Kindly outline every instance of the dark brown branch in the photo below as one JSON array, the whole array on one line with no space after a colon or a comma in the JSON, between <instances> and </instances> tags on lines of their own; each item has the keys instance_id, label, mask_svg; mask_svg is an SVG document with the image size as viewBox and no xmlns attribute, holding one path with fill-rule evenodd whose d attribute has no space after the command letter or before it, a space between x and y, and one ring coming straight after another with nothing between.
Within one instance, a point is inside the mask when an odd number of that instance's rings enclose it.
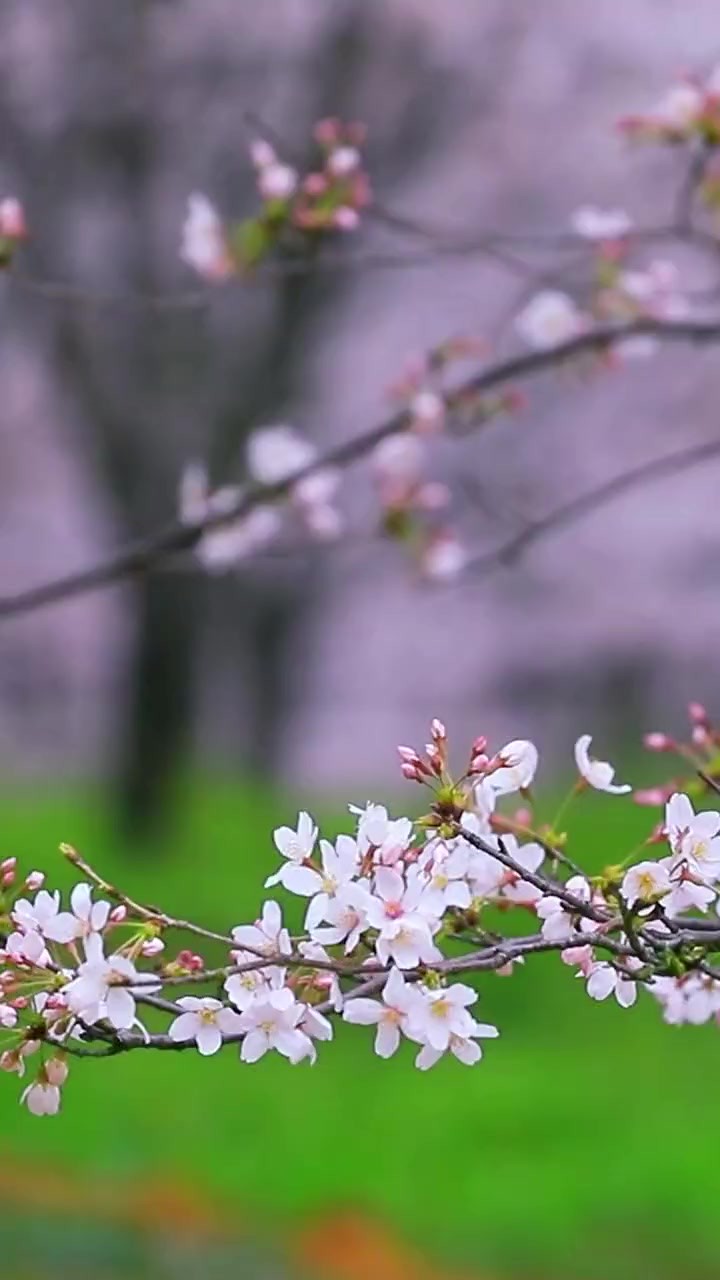
<instances>
[{"instance_id":1,"label":"dark brown branch","mask_svg":"<svg viewBox=\"0 0 720 1280\"><path fill-rule=\"evenodd\" d=\"M160 562L193 549L206 531L242 518L259 505L281 499L299 480L327 468L344 468L364 457L386 438L408 428L411 416L402 410L367 432L332 449L284 481L276 484L249 488L232 511L219 515L215 514L192 526L177 522L136 542L116 555L89 568L10 596L0 597L0 619L22 615L51 604L112 585L154 568ZM447 394L446 401L450 413L469 395L476 395L553 368L586 353L604 351L632 336L651 335L660 341L702 343L720 341L720 320L681 320L665 321L643 318L623 326L609 325L592 329L550 349L532 350L488 366ZM522 536L523 543L533 540L526 530ZM711 450L712 444L696 448ZM493 563L498 553L492 553Z\"/></svg>"},{"instance_id":2,"label":"dark brown branch","mask_svg":"<svg viewBox=\"0 0 720 1280\"><path fill-rule=\"evenodd\" d=\"M637 466L576 497L528 525L501 545L472 559L465 572L484 577L498 567L507 567L516 563L532 545L548 536L582 519L628 492L681 471L690 469L720 456L720 440L714 440L675 451Z\"/></svg>"}]
</instances>

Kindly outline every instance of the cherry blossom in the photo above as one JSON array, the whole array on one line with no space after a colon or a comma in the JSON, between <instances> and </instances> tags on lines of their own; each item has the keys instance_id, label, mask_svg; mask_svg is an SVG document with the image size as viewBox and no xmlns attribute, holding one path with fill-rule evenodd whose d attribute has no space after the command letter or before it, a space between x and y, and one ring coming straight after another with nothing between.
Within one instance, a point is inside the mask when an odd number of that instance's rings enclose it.
<instances>
[{"instance_id":1,"label":"cherry blossom","mask_svg":"<svg viewBox=\"0 0 720 1280\"><path fill-rule=\"evenodd\" d=\"M591 735L582 735L577 740L575 746L575 758L578 769L584 781L594 789L614 794L625 794L633 790L629 784L613 784L615 770L609 763L592 758L589 754L589 750L592 740Z\"/></svg>"},{"instance_id":2,"label":"cherry blossom","mask_svg":"<svg viewBox=\"0 0 720 1280\"><path fill-rule=\"evenodd\" d=\"M368 926L368 912L373 899L368 889L363 884L355 882L343 885L329 898L324 910L324 925L308 926L313 940L327 946L344 943L345 954L351 953L357 946L362 934Z\"/></svg>"},{"instance_id":3,"label":"cherry blossom","mask_svg":"<svg viewBox=\"0 0 720 1280\"><path fill-rule=\"evenodd\" d=\"M632 907L638 902L646 903L658 900L668 893L671 888L670 874L666 865L656 861L646 860L634 865L628 869L623 878L622 885L622 894L628 906Z\"/></svg>"},{"instance_id":4,"label":"cherry blossom","mask_svg":"<svg viewBox=\"0 0 720 1280\"><path fill-rule=\"evenodd\" d=\"M618 1004L623 1008L628 1008L635 1004L637 997L637 984L632 980L626 977L610 964L604 961L594 965L587 979L586 988L587 992L594 1000L602 1001L613 993Z\"/></svg>"},{"instance_id":5,"label":"cherry blossom","mask_svg":"<svg viewBox=\"0 0 720 1280\"><path fill-rule=\"evenodd\" d=\"M23 930L33 930L50 940L67 944L77 936L78 919L72 914L60 911L60 895L58 890L51 894L42 888L36 895L32 903L25 899L19 899L15 904L12 914L15 921Z\"/></svg>"},{"instance_id":6,"label":"cherry blossom","mask_svg":"<svg viewBox=\"0 0 720 1280\"><path fill-rule=\"evenodd\" d=\"M206 196L197 192L189 195L187 215L183 225L180 252L181 259L201 276L211 282L219 282L225 280L235 272L235 266L230 255L222 222L215 208Z\"/></svg>"},{"instance_id":7,"label":"cherry blossom","mask_svg":"<svg viewBox=\"0 0 720 1280\"><path fill-rule=\"evenodd\" d=\"M665 811L665 826L669 843L673 856L673 867L679 862L685 862L694 871L705 879L714 880L720 877L720 813L713 811L695 813L691 802L686 795L675 793L668 800Z\"/></svg>"},{"instance_id":8,"label":"cherry blossom","mask_svg":"<svg viewBox=\"0 0 720 1280\"><path fill-rule=\"evenodd\" d=\"M313 1043L309 1036L298 1027L306 1012L305 1006L297 1002L293 994L286 986L259 996L241 1015L241 1029L245 1034L241 1047L241 1058L243 1062L257 1062L269 1050L274 1049L295 1064L305 1057L313 1059L315 1055Z\"/></svg>"},{"instance_id":9,"label":"cherry blossom","mask_svg":"<svg viewBox=\"0 0 720 1280\"><path fill-rule=\"evenodd\" d=\"M585 322L574 301L569 295L558 290L543 290L536 295L516 318L515 325L519 334L529 345L538 349L547 349L567 341L582 332Z\"/></svg>"},{"instance_id":10,"label":"cherry blossom","mask_svg":"<svg viewBox=\"0 0 720 1280\"><path fill-rule=\"evenodd\" d=\"M184 1011L171 1023L168 1033L172 1039L179 1042L194 1040L201 1055L207 1056L218 1052L222 1045L224 1035L234 1035L245 1029L240 1015L217 1000L209 997L198 998L189 996L179 998L177 1003Z\"/></svg>"},{"instance_id":11,"label":"cherry blossom","mask_svg":"<svg viewBox=\"0 0 720 1280\"><path fill-rule=\"evenodd\" d=\"M382 992L382 1002L366 997L357 997L347 1001L343 1010L343 1019L347 1022L359 1025L376 1025L375 1051L378 1056L389 1059L399 1047L402 1033L407 1035L409 1022L421 998L416 988L406 982L400 969L392 967Z\"/></svg>"},{"instance_id":12,"label":"cherry blossom","mask_svg":"<svg viewBox=\"0 0 720 1280\"><path fill-rule=\"evenodd\" d=\"M42 1080L38 1080L26 1088L21 1095L21 1101L34 1116L53 1115L59 1113L61 1102L61 1095L60 1090L57 1086Z\"/></svg>"},{"instance_id":13,"label":"cherry blossom","mask_svg":"<svg viewBox=\"0 0 720 1280\"><path fill-rule=\"evenodd\" d=\"M277 828L273 834L273 839L277 849L288 861L278 872L268 877L264 884L266 888L280 883L286 885L288 876L292 877L293 873L302 868L302 864L312 856L318 836L318 829L309 814L303 811L299 813L296 829L285 826ZM286 886L292 889L292 884Z\"/></svg>"},{"instance_id":14,"label":"cherry blossom","mask_svg":"<svg viewBox=\"0 0 720 1280\"><path fill-rule=\"evenodd\" d=\"M285 871L283 882L286 888L297 894L311 898L305 920L305 928L310 930L326 919L326 913L332 899L337 895L338 891L351 883L358 869L359 858L357 844L350 836L342 835L337 838L335 847L327 840L320 840L321 870L306 866L289 866Z\"/></svg>"},{"instance_id":15,"label":"cherry blossom","mask_svg":"<svg viewBox=\"0 0 720 1280\"><path fill-rule=\"evenodd\" d=\"M401 969L415 968L419 963L431 963L441 958L441 953L433 943L431 921L422 911L423 884L418 876L408 878L407 885L399 872L391 868L380 866L376 872L374 891L368 910L368 924L379 931L376 949L379 958L385 965L391 960Z\"/></svg>"},{"instance_id":16,"label":"cherry blossom","mask_svg":"<svg viewBox=\"0 0 720 1280\"><path fill-rule=\"evenodd\" d=\"M497 796L528 789L533 782L538 764L539 756L536 746L529 740L513 740L505 745L497 754L492 763L492 771L488 771L486 780L489 787Z\"/></svg>"},{"instance_id":17,"label":"cherry blossom","mask_svg":"<svg viewBox=\"0 0 720 1280\"><path fill-rule=\"evenodd\" d=\"M631 229L632 225L631 219L623 209L611 209L605 210L589 206L582 206L576 210L571 219L571 225L576 233L586 239L601 241L613 241L625 237Z\"/></svg>"},{"instance_id":18,"label":"cherry blossom","mask_svg":"<svg viewBox=\"0 0 720 1280\"><path fill-rule=\"evenodd\" d=\"M128 956L118 953L105 957L102 937L98 934L90 934L85 941L85 959L78 967L77 976L64 987L63 994L71 1011L91 1025L105 1017L116 1030L130 1029L136 1021L136 996L142 994L151 995L159 989L159 984L141 980L137 986L130 985L141 976Z\"/></svg>"},{"instance_id":19,"label":"cherry blossom","mask_svg":"<svg viewBox=\"0 0 720 1280\"><path fill-rule=\"evenodd\" d=\"M261 916L253 925L235 926L232 931L233 941L240 947L256 955L290 954L291 950L289 933L283 926L281 909L275 901L269 900L264 903ZM279 829L287 832L288 827Z\"/></svg>"},{"instance_id":20,"label":"cherry blossom","mask_svg":"<svg viewBox=\"0 0 720 1280\"><path fill-rule=\"evenodd\" d=\"M575 926L575 914L572 907L557 895L549 894L539 900L535 905L536 914L544 922L541 929L542 937L549 941L562 941L571 936ZM572 876L566 883L565 889L581 902L590 903L592 896L591 886L583 876ZM582 918L579 925L582 929Z\"/></svg>"}]
</instances>

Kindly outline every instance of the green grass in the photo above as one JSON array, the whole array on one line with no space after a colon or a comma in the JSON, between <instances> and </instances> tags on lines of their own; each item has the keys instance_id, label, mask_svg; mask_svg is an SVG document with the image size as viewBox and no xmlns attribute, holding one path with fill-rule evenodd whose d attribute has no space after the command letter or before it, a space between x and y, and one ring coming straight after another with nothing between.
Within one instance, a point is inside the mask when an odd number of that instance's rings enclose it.
<instances>
[{"instance_id":1,"label":"green grass","mask_svg":"<svg viewBox=\"0 0 720 1280\"><path fill-rule=\"evenodd\" d=\"M18 1106L15 1080L0 1081L0 1150L5 1161L15 1153L65 1164L94 1177L182 1176L237 1203L242 1220L254 1213L268 1231L311 1211L352 1204L386 1218L440 1259L534 1276L621 1277L648 1271L656 1277L716 1275L720 1259L715 1202L716 1149L720 1133L720 1097L715 1087L720 1049L717 1027L668 1029L648 996L632 1011L592 1003L556 957L543 957L507 980L490 975L481 982L482 1018L499 1024L502 1039L488 1044L485 1061L474 1070L444 1062L427 1075L413 1071L410 1049L388 1064L373 1057L368 1029L341 1027L335 1045L321 1046L317 1067L290 1068L280 1059L242 1067L232 1051L206 1062L195 1054L135 1054L98 1063L74 1063L62 1117L36 1120ZM94 794L7 795L3 809L3 852L68 877L53 850L63 838L79 846L98 869L138 896L221 929L253 917L262 899L262 879L276 863L269 835L274 823L294 817L295 806L265 793L218 784L188 788L173 836L153 851L122 848ZM578 849L596 866L618 859L645 830L649 815L610 798L577 806Z\"/></svg>"}]
</instances>

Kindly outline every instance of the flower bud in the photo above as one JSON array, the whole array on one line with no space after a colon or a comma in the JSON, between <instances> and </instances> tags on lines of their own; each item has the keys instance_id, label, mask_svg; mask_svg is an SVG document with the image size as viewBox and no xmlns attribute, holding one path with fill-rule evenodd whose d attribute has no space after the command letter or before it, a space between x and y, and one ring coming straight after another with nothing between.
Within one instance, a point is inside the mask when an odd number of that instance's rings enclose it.
<instances>
[{"instance_id":1,"label":"flower bud","mask_svg":"<svg viewBox=\"0 0 720 1280\"><path fill-rule=\"evenodd\" d=\"M643 745L647 750L655 752L662 752L674 750L676 744L668 735L662 732L649 732L644 735L643 740Z\"/></svg>"},{"instance_id":2,"label":"flower bud","mask_svg":"<svg viewBox=\"0 0 720 1280\"><path fill-rule=\"evenodd\" d=\"M332 220L332 224L336 229L344 231L354 231L358 227L360 219L356 210L346 205L341 205L334 212Z\"/></svg>"},{"instance_id":3,"label":"flower bud","mask_svg":"<svg viewBox=\"0 0 720 1280\"><path fill-rule=\"evenodd\" d=\"M8 871L14 871L17 864L17 858L13 856L0 861L0 872L4 873Z\"/></svg>"},{"instance_id":4,"label":"flower bud","mask_svg":"<svg viewBox=\"0 0 720 1280\"><path fill-rule=\"evenodd\" d=\"M31 871L25 879L25 886L29 892L35 892L42 888L46 878L44 873L37 871Z\"/></svg>"},{"instance_id":5,"label":"flower bud","mask_svg":"<svg viewBox=\"0 0 720 1280\"><path fill-rule=\"evenodd\" d=\"M109 915L108 920L113 924L120 924L126 920L128 913L127 907L123 904L120 904L113 908Z\"/></svg>"},{"instance_id":6,"label":"flower bud","mask_svg":"<svg viewBox=\"0 0 720 1280\"><path fill-rule=\"evenodd\" d=\"M666 796L665 790L661 787L653 787L655 788L638 789L633 792L633 801L637 804L644 806L655 806L665 804Z\"/></svg>"},{"instance_id":7,"label":"flower bud","mask_svg":"<svg viewBox=\"0 0 720 1280\"><path fill-rule=\"evenodd\" d=\"M447 742L447 733L446 728L443 722L436 718L434 718L431 723L431 734L433 741L438 744Z\"/></svg>"},{"instance_id":8,"label":"flower bud","mask_svg":"<svg viewBox=\"0 0 720 1280\"><path fill-rule=\"evenodd\" d=\"M165 945L161 938L156 937L145 940L142 944L141 949L141 954L147 958L153 957L161 953L165 949Z\"/></svg>"},{"instance_id":9,"label":"flower bud","mask_svg":"<svg viewBox=\"0 0 720 1280\"><path fill-rule=\"evenodd\" d=\"M250 144L250 156L252 164L258 169L262 169L268 167L276 162L277 158L276 152L271 144L263 139L254 139Z\"/></svg>"},{"instance_id":10,"label":"flower bud","mask_svg":"<svg viewBox=\"0 0 720 1280\"><path fill-rule=\"evenodd\" d=\"M15 880L15 874L14 870L9 870L3 873L0 879L0 883L5 887L12 885Z\"/></svg>"},{"instance_id":11,"label":"flower bud","mask_svg":"<svg viewBox=\"0 0 720 1280\"><path fill-rule=\"evenodd\" d=\"M486 770L489 763L489 757L483 753L478 753L472 757L470 764L469 771L470 774L483 774Z\"/></svg>"},{"instance_id":12,"label":"flower bud","mask_svg":"<svg viewBox=\"0 0 720 1280\"><path fill-rule=\"evenodd\" d=\"M48 1060L45 1065L45 1073L48 1083L55 1086L60 1087L64 1084L67 1079L69 1069L67 1064L64 1059L57 1057Z\"/></svg>"},{"instance_id":13,"label":"flower bud","mask_svg":"<svg viewBox=\"0 0 720 1280\"><path fill-rule=\"evenodd\" d=\"M703 704L693 701L688 704L688 715L692 723L707 726L709 725L709 719L707 711Z\"/></svg>"},{"instance_id":14,"label":"flower bud","mask_svg":"<svg viewBox=\"0 0 720 1280\"><path fill-rule=\"evenodd\" d=\"M708 746L711 741L711 737L707 728L704 724L696 723L692 730L691 738L694 745L702 747Z\"/></svg>"}]
</instances>

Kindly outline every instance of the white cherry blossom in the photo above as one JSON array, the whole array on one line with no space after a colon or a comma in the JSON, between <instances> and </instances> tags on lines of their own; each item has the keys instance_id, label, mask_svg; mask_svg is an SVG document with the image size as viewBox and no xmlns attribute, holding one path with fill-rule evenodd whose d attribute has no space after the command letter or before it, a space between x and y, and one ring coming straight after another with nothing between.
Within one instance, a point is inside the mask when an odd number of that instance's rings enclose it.
<instances>
[{"instance_id":1,"label":"white cherry blossom","mask_svg":"<svg viewBox=\"0 0 720 1280\"><path fill-rule=\"evenodd\" d=\"M520 336L531 346L538 349L549 349L565 342L579 334L584 329L584 320L575 303L569 295L561 291L547 289L536 294L516 318L515 325Z\"/></svg>"},{"instance_id":2,"label":"white cherry blossom","mask_svg":"<svg viewBox=\"0 0 720 1280\"><path fill-rule=\"evenodd\" d=\"M433 942L431 924L427 916L422 913L421 904L423 885L419 877L408 878L407 884L397 870L386 867L379 867L375 876L374 894L368 910L368 924L379 931L376 949L379 958L385 965L392 960L401 969L415 968L419 963L431 963L441 958L441 954Z\"/></svg>"},{"instance_id":3,"label":"white cherry blossom","mask_svg":"<svg viewBox=\"0 0 720 1280\"><path fill-rule=\"evenodd\" d=\"M183 1009L183 1013L173 1020L167 1032L173 1040L180 1042L194 1040L201 1055L206 1056L214 1054L221 1048L224 1035L232 1035L244 1030L240 1015L215 998L186 996L178 999L176 1003Z\"/></svg>"},{"instance_id":4,"label":"white cherry blossom","mask_svg":"<svg viewBox=\"0 0 720 1280\"><path fill-rule=\"evenodd\" d=\"M574 751L576 763L580 774L584 781L594 789L614 794L625 794L633 790L629 784L619 784L613 783L615 772L614 767L607 762L598 760L590 756L589 751L592 740L592 736L586 734L579 737L576 741Z\"/></svg>"},{"instance_id":5,"label":"white cherry blossom","mask_svg":"<svg viewBox=\"0 0 720 1280\"><path fill-rule=\"evenodd\" d=\"M265 888L281 883L292 890L292 884L288 884L288 875L292 880L292 873L312 856L318 836L318 829L309 814L303 811L299 813L296 829L285 826L277 828L274 832L273 837L276 847L282 856L287 859L287 863L276 873L267 878L265 882Z\"/></svg>"},{"instance_id":6,"label":"white cherry blossom","mask_svg":"<svg viewBox=\"0 0 720 1280\"><path fill-rule=\"evenodd\" d=\"M646 860L630 867L624 875L621 887L622 894L629 908L639 903L648 903L663 898L672 888L668 867L661 862Z\"/></svg>"},{"instance_id":7,"label":"white cherry blossom","mask_svg":"<svg viewBox=\"0 0 720 1280\"><path fill-rule=\"evenodd\" d=\"M487 775L486 782L496 796L510 794L530 787L534 779L538 764L539 756L537 749L530 740L513 740L505 745L497 754L496 760L500 761L500 766Z\"/></svg>"},{"instance_id":8,"label":"white cherry blossom","mask_svg":"<svg viewBox=\"0 0 720 1280\"><path fill-rule=\"evenodd\" d=\"M269 1050L274 1049L295 1064L305 1057L315 1058L315 1051L311 1038L297 1026L306 1014L306 1007L297 1002L290 988L285 987L257 997L241 1015L241 1028L246 1034L241 1046L241 1059L245 1062L256 1062Z\"/></svg>"},{"instance_id":9,"label":"white cherry blossom","mask_svg":"<svg viewBox=\"0 0 720 1280\"><path fill-rule=\"evenodd\" d=\"M383 989L381 1001L360 996L346 1001L343 1011L343 1019L347 1022L359 1025L376 1025L375 1053L384 1059L392 1056L400 1045L401 1033L406 1034L409 1021L420 999L417 989L406 981L398 968L392 967Z\"/></svg>"}]
</instances>

